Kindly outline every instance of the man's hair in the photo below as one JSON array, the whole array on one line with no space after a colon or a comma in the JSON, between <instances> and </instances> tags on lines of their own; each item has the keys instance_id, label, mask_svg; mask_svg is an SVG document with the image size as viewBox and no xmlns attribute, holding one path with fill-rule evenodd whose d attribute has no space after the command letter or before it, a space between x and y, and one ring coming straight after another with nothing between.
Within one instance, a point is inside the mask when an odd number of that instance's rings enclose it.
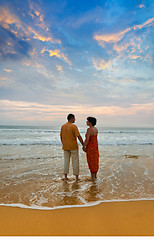
<instances>
[{"instance_id":1,"label":"man's hair","mask_svg":"<svg viewBox=\"0 0 154 240\"><path fill-rule=\"evenodd\" d=\"M70 119L75 117L74 114L69 114L67 117L68 122Z\"/></svg>"},{"instance_id":2,"label":"man's hair","mask_svg":"<svg viewBox=\"0 0 154 240\"><path fill-rule=\"evenodd\" d=\"M88 117L87 120L93 125L91 126L95 126L97 121L97 119L93 117Z\"/></svg>"}]
</instances>

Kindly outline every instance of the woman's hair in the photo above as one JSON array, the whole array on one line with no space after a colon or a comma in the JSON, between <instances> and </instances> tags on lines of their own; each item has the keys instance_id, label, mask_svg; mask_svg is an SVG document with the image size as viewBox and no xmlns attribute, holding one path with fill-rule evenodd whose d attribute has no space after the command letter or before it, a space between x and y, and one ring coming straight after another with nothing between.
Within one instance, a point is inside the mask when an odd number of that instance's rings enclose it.
<instances>
[{"instance_id":1,"label":"woman's hair","mask_svg":"<svg viewBox=\"0 0 154 240\"><path fill-rule=\"evenodd\" d=\"M95 126L97 121L97 119L93 117L88 117L87 120L93 125L91 126Z\"/></svg>"}]
</instances>

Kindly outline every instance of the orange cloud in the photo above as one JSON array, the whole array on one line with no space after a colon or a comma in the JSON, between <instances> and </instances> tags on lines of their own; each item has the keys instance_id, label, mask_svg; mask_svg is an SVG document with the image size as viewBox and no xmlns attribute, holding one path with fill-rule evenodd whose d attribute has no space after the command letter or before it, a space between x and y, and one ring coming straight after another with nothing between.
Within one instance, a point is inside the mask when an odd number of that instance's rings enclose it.
<instances>
[{"instance_id":1,"label":"orange cloud","mask_svg":"<svg viewBox=\"0 0 154 240\"><path fill-rule=\"evenodd\" d=\"M7 45L12 46L14 45L10 42L7 42Z\"/></svg>"},{"instance_id":2,"label":"orange cloud","mask_svg":"<svg viewBox=\"0 0 154 240\"><path fill-rule=\"evenodd\" d=\"M129 57L132 59L136 59L134 60L141 58L141 56L133 55L132 57L131 54Z\"/></svg>"},{"instance_id":3,"label":"orange cloud","mask_svg":"<svg viewBox=\"0 0 154 240\"><path fill-rule=\"evenodd\" d=\"M0 24L6 29L8 29L12 32L17 36L24 37L26 36L28 40L31 37L35 39L37 39L43 42L47 41L48 42L54 42L61 43L61 41L56 39L53 39L51 35L52 34L46 33L45 34L41 32L41 33L35 30L30 26L29 26L22 22L21 21L19 18L11 13L8 8L0 7ZM38 11L35 11L37 15L39 14L39 17L40 20L39 20L43 25L40 25L42 29L48 31L48 29L44 24L43 17L44 16L40 15Z\"/></svg>"},{"instance_id":4,"label":"orange cloud","mask_svg":"<svg viewBox=\"0 0 154 240\"><path fill-rule=\"evenodd\" d=\"M123 38L125 34L131 30L131 28L129 28L121 32L113 34L105 34L101 35L95 34L94 37L95 40L98 41L99 45L102 45L100 46L104 47L104 42L114 43L119 41Z\"/></svg>"},{"instance_id":5,"label":"orange cloud","mask_svg":"<svg viewBox=\"0 0 154 240\"><path fill-rule=\"evenodd\" d=\"M140 29L144 27L147 27L153 25L154 19L154 17L149 19L144 23L139 25L135 25L134 27L130 28L134 30Z\"/></svg>"},{"instance_id":6,"label":"orange cloud","mask_svg":"<svg viewBox=\"0 0 154 240\"><path fill-rule=\"evenodd\" d=\"M36 25L40 27L46 31L50 30L49 29L46 25L44 21L44 16L41 12L41 9L37 3L31 2L29 8L30 6L30 10L29 14L35 21Z\"/></svg>"},{"instance_id":7,"label":"orange cloud","mask_svg":"<svg viewBox=\"0 0 154 240\"><path fill-rule=\"evenodd\" d=\"M61 58L65 60L63 61L66 61L71 67L72 64L64 54L65 53L61 53L60 50L56 49L52 50L48 50L45 48L43 48L41 52L43 55L44 52L48 52L50 57L55 56L60 59L61 59Z\"/></svg>"},{"instance_id":8,"label":"orange cloud","mask_svg":"<svg viewBox=\"0 0 154 240\"><path fill-rule=\"evenodd\" d=\"M12 72L12 70L8 69L2 69L7 72Z\"/></svg>"},{"instance_id":9,"label":"orange cloud","mask_svg":"<svg viewBox=\"0 0 154 240\"><path fill-rule=\"evenodd\" d=\"M8 79L5 77L0 77L0 81L4 81Z\"/></svg>"},{"instance_id":10,"label":"orange cloud","mask_svg":"<svg viewBox=\"0 0 154 240\"><path fill-rule=\"evenodd\" d=\"M10 25L15 24L18 28L19 29L21 25L21 22L18 17L10 13L11 12L7 9L9 8L0 7L0 22L3 27L7 29L9 29Z\"/></svg>"},{"instance_id":11,"label":"orange cloud","mask_svg":"<svg viewBox=\"0 0 154 240\"><path fill-rule=\"evenodd\" d=\"M49 42L53 42L51 43L56 42L60 43L60 41L59 40L55 40L50 36L46 36L43 34L38 33L38 31L34 30L32 27L28 26L27 25L28 32L27 32L29 35L32 34L34 39L37 39L43 42L47 42L45 41Z\"/></svg>"},{"instance_id":12,"label":"orange cloud","mask_svg":"<svg viewBox=\"0 0 154 240\"><path fill-rule=\"evenodd\" d=\"M106 62L104 59L94 59L93 57L93 63L96 69L99 70L103 70L107 68L111 67L111 61Z\"/></svg>"},{"instance_id":13,"label":"orange cloud","mask_svg":"<svg viewBox=\"0 0 154 240\"><path fill-rule=\"evenodd\" d=\"M130 39L126 42L126 41L118 43L115 43L113 46L113 50L114 50L120 55L115 58L117 59L121 58L121 60L125 60L127 58L136 60L137 59L142 59L144 61L151 61L149 56L146 51L149 47L146 44L144 40L145 36L143 35L139 37L134 37ZM127 54L126 52L127 50Z\"/></svg>"},{"instance_id":14,"label":"orange cloud","mask_svg":"<svg viewBox=\"0 0 154 240\"><path fill-rule=\"evenodd\" d=\"M127 49L129 45L130 47L131 44L130 43L126 43L124 44L119 44L121 45L115 44L114 43L113 49L120 54L122 51Z\"/></svg>"},{"instance_id":15,"label":"orange cloud","mask_svg":"<svg viewBox=\"0 0 154 240\"><path fill-rule=\"evenodd\" d=\"M123 38L125 34L132 30L135 30L140 29L144 27L148 27L153 24L154 20L154 16L153 18L148 19L145 23L131 27L128 28L123 31L117 33L107 34L95 34L94 37L94 39L98 42L99 46L100 44L103 48L105 43L114 43L118 42Z\"/></svg>"},{"instance_id":16,"label":"orange cloud","mask_svg":"<svg viewBox=\"0 0 154 240\"><path fill-rule=\"evenodd\" d=\"M56 65L58 71L63 72L62 66Z\"/></svg>"}]
</instances>

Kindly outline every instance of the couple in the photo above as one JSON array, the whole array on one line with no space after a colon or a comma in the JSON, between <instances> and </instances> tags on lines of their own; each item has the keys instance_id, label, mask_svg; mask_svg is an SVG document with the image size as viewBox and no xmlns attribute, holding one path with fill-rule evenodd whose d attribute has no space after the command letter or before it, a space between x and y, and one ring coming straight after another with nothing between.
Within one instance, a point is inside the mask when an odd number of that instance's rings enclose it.
<instances>
[{"instance_id":1,"label":"couple","mask_svg":"<svg viewBox=\"0 0 154 240\"><path fill-rule=\"evenodd\" d=\"M83 147L83 151L86 152L87 160L88 164L91 174L91 180L93 181L95 180L99 165L99 157L98 144L97 137L98 131L96 127L95 128L96 122L96 118L90 117L87 118L87 122L86 122L89 127L85 136L85 141L83 141L83 140L76 125L74 124L75 120L75 116L73 114L69 114L67 117L68 122L63 125L62 124L60 135L63 148L64 152L64 170L65 180L68 180L67 175L69 172L70 157L72 157L73 174L76 176L76 181L80 180L78 179L79 174L79 153L78 149L77 138L78 138Z\"/></svg>"}]
</instances>

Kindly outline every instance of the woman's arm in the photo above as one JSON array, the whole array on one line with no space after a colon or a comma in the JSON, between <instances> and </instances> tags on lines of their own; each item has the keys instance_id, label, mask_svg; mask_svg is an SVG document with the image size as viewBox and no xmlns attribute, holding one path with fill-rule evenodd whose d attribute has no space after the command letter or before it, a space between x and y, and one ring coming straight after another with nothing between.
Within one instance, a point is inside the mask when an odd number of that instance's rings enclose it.
<instances>
[{"instance_id":1,"label":"woman's arm","mask_svg":"<svg viewBox=\"0 0 154 240\"><path fill-rule=\"evenodd\" d=\"M87 130L86 138L84 142L84 146L86 146L88 144L90 136L90 129Z\"/></svg>"},{"instance_id":2,"label":"woman's arm","mask_svg":"<svg viewBox=\"0 0 154 240\"><path fill-rule=\"evenodd\" d=\"M83 150L86 151L86 147L89 141L89 140L91 133L90 128L87 129L86 138L83 144Z\"/></svg>"}]
</instances>

